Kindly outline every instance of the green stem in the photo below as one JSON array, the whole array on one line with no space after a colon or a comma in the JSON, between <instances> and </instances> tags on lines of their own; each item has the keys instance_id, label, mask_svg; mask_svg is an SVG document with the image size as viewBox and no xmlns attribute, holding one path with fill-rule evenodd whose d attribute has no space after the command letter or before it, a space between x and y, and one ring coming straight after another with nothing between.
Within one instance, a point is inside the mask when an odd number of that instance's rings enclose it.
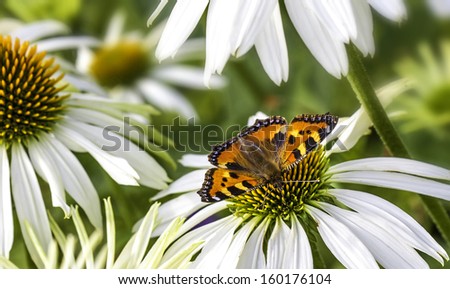
<instances>
[{"instance_id":1,"label":"green stem","mask_svg":"<svg viewBox=\"0 0 450 289\"><path fill-rule=\"evenodd\" d=\"M349 72L347 78L358 99L370 118L376 131L384 144L393 156L405 158L411 158L404 144L392 124L378 98L366 71L360 54L353 45L349 45L347 50L349 58ZM445 240L450 245L450 218L442 204L439 200L426 196L420 195L423 203L427 211Z\"/></svg>"}]
</instances>

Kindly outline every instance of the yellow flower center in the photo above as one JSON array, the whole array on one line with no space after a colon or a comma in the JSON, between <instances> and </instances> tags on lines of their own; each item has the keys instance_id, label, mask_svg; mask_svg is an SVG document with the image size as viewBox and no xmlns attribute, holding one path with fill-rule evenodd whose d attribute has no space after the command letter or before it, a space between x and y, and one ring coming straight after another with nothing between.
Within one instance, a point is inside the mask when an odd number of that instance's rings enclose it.
<instances>
[{"instance_id":1,"label":"yellow flower center","mask_svg":"<svg viewBox=\"0 0 450 289\"><path fill-rule=\"evenodd\" d=\"M10 36L6 36L0 35L0 62L1 66L0 83L0 144L16 141L23 141L26 137L35 136L40 132L47 132L51 130L56 120L60 118L61 112L64 108L63 103L68 95L61 96L57 94L66 86L61 86L57 87L56 85L63 77L63 73L54 78L54 74L59 70L59 65L53 65L54 59L52 58L45 59L45 52L37 52L36 46L30 46L28 42L21 43L19 39L12 40Z\"/></svg>"},{"instance_id":2,"label":"yellow flower center","mask_svg":"<svg viewBox=\"0 0 450 289\"><path fill-rule=\"evenodd\" d=\"M148 70L150 61L148 53L140 43L136 42L123 42L109 46L105 46L97 51L91 64L90 70L92 74L101 85L112 87L119 85L129 85L144 75L147 70Z\"/></svg>"}]
</instances>

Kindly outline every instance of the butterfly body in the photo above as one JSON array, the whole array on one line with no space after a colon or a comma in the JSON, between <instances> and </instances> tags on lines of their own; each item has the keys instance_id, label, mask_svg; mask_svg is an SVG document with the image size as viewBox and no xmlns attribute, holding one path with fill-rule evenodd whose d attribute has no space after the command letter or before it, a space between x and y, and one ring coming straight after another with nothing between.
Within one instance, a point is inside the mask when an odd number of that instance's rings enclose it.
<instances>
[{"instance_id":1,"label":"butterfly body","mask_svg":"<svg viewBox=\"0 0 450 289\"><path fill-rule=\"evenodd\" d=\"M210 163L217 167L207 171L203 185L199 193L203 202L214 202L245 193L264 185L272 185L273 189L280 188L283 184L283 173L302 160L307 153L316 148L325 137L330 134L337 122L337 117L327 114L321 115L300 115L295 117L289 125L283 117L273 116L263 120L256 120L253 125L243 130L236 136L221 144L214 146L208 158Z\"/></svg>"}]
</instances>

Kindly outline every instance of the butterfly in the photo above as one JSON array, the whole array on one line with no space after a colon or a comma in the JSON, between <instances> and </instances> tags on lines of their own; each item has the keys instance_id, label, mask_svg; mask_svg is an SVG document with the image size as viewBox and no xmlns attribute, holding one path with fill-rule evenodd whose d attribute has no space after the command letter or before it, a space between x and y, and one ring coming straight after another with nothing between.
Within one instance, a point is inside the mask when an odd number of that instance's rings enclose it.
<instances>
[{"instance_id":1,"label":"butterfly","mask_svg":"<svg viewBox=\"0 0 450 289\"><path fill-rule=\"evenodd\" d=\"M214 146L208 157L209 162L216 167L208 170L205 174L205 178L201 189L197 192L203 202L215 202L245 193L270 182L275 186L282 181L282 173L299 163L306 155L317 147L331 132L337 124L338 117L328 114L318 115L298 115L288 125L284 117L278 116L272 116L266 119L259 119L251 126L244 129L236 136L221 144Z\"/></svg>"}]
</instances>

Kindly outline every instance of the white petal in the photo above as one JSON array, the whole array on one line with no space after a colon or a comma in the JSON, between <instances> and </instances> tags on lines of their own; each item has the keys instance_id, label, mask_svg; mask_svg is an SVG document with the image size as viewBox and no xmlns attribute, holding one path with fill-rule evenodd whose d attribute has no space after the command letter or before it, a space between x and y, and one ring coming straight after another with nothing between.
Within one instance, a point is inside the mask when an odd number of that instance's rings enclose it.
<instances>
[{"instance_id":1,"label":"white petal","mask_svg":"<svg viewBox=\"0 0 450 289\"><path fill-rule=\"evenodd\" d=\"M450 1L446 0L429 0L427 1L426 1L431 10L436 16L444 18L448 18L450 15Z\"/></svg>"},{"instance_id":2,"label":"white petal","mask_svg":"<svg viewBox=\"0 0 450 289\"><path fill-rule=\"evenodd\" d=\"M243 219L232 216L229 223L223 225L216 233L214 237L207 241L201 252L197 257L190 267L190 268L203 269L217 269L224 258L233 239L234 233L237 228L243 221Z\"/></svg>"},{"instance_id":3,"label":"white petal","mask_svg":"<svg viewBox=\"0 0 450 289\"><path fill-rule=\"evenodd\" d=\"M153 232L154 236L160 235L174 218L175 216L180 217L184 217L186 218L207 205L206 203L200 201L200 198L196 191L192 192L185 193L175 198L165 202L160 207L158 215L158 225Z\"/></svg>"},{"instance_id":4,"label":"white petal","mask_svg":"<svg viewBox=\"0 0 450 289\"><path fill-rule=\"evenodd\" d=\"M78 48L77 52L77 56L75 65L78 71L83 72L81 73L87 74L91 71L90 70L94 56L94 52L90 49L88 47L82 46Z\"/></svg>"},{"instance_id":5,"label":"white petal","mask_svg":"<svg viewBox=\"0 0 450 289\"><path fill-rule=\"evenodd\" d=\"M168 3L168 0L160 0L160 2L154 11L150 16L147 22L147 26L148 26L152 25L154 21L159 15L164 8Z\"/></svg>"},{"instance_id":6,"label":"white petal","mask_svg":"<svg viewBox=\"0 0 450 289\"><path fill-rule=\"evenodd\" d=\"M0 34L7 35L12 33L10 32L20 29L23 25L23 23L17 19L11 18L2 17L2 19L0 19Z\"/></svg>"},{"instance_id":7,"label":"white petal","mask_svg":"<svg viewBox=\"0 0 450 289\"><path fill-rule=\"evenodd\" d=\"M263 27L265 27L271 16L278 2L277 0L259 1L261 0L240 0L239 9L237 13L236 18L233 24L235 30L230 34L231 46L231 52L239 57L243 55L250 50L250 49L254 44L256 39Z\"/></svg>"},{"instance_id":8,"label":"white petal","mask_svg":"<svg viewBox=\"0 0 450 289\"><path fill-rule=\"evenodd\" d=\"M112 155L126 160L137 173L139 177L139 183L146 186L158 189L165 189L167 186L166 182L170 181L165 171L162 167L152 156L119 133L126 132L130 132L132 128L127 126L123 121L100 112L80 108L72 110L67 114L81 121L81 123L73 122L71 123L80 132L103 150L108 152ZM105 135L105 129L111 126L115 126L120 129L117 131L110 131ZM139 143L146 143L139 139ZM94 126L87 124L94 124ZM114 143L112 146L111 141Z\"/></svg>"},{"instance_id":9,"label":"white petal","mask_svg":"<svg viewBox=\"0 0 450 289\"><path fill-rule=\"evenodd\" d=\"M318 230L324 242L336 258L347 268L379 268L375 260L370 252L367 248L361 241L347 226L318 209L307 205L308 213L315 219L318 224Z\"/></svg>"},{"instance_id":10,"label":"white petal","mask_svg":"<svg viewBox=\"0 0 450 289\"><path fill-rule=\"evenodd\" d=\"M366 219L382 220L385 229L389 229L393 235L395 234L402 238L412 246L426 253L443 264L442 256L448 260L448 256L444 249L434 240L426 230L409 215L393 204L383 199L373 195L357 191L336 189L327 191L334 196L341 202L350 208L358 212L362 215L368 216Z\"/></svg>"},{"instance_id":11,"label":"white petal","mask_svg":"<svg viewBox=\"0 0 450 289\"><path fill-rule=\"evenodd\" d=\"M332 36L316 16L315 10L310 0L299 1L297 0L285 0L285 4L290 18L299 34L313 55L324 68L331 74L337 78L340 78L342 74L346 75L348 71L348 60L343 42L336 39Z\"/></svg>"},{"instance_id":12,"label":"white petal","mask_svg":"<svg viewBox=\"0 0 450 289\"><path fill-rule=\"evenodd\" d=\"M354 12L353 14L355 18L356 24L358 30L357 34L351 38L353 42L356 46L363 54L365 56L369 54L373 55L375 51L375 46L373 36L373 23L371 11L369 6L366 1L355 0L351 0Z\"/></svg>"},{"instance_id":13,"label":"white petal","mask_svg":"<svg viewBox=\"0 0 450 289\"><path fill-rule=\"evenodd\" d=\"M206 53L204 79L205 86L209 87L209 82L212 74L216 73L220 74L229 58L231 53L231 36L234 28L233 24L239 9L240 1L225 1L211 0L211 2L208 9L206 29Z\"/></svg>"},{"instance_id":14,"label":"white petal","mask_svg":"<svg viewBox=\"0 0 450 289\"><path fill-rule=\"evenodd\" d=\"M39 21L32 24L26 25L19 29L14 31L11 35L14 39L15 36L23 41L27 40L32 42L38 39L58 34L64 34L69 32L69 28L62 23L57 21L49 20L45 20L43 21Z\"/></svg>"},{"instance_id":15,"label":"white petal","mask_svg":"<svg viewBox=\"0 0 450 289\"><path fill-rule=\"evenodd\" d=\"M98 46L100 43L100 41L92 37L71 36L69 37L60 37L52 39L48 39L34 42L37 44L39 50L44 51L56 51L68 49L76 49L85 46Z\"/></svg>"},{"instance_id":16,"label":"white petal","mask_svg":"<svg viewBox=\"0 0 450 289\"><path fill-rule=\"evenodd\" d=\"M283 269L283 259L285 255L286 241L288 238L290 231L288 226L278 217L275 222L275 225L268 241L267 250L267 269ZM291 254L294 252L290 252Z\"/></svg>"},{"instance_id":17,"label":"white petal","mask_svg":"<svg viewBox=\"0 0 450 289\"><path fill-rule=\"evenodd\" d=\"M239 261L241 255L243 251L248 238L251 233L256 225L260 222L260 218L256 217L250 220L241 228L238 231L234 236L232 242L224 256L222 261L219 267L221 269L235 269Z\"/></svg>"},{"instance_id":18,"label":"white petal","mask_svg":"<svg viewBox=\"0 0 450 289\"><path fill-rule=\"evenodd\" d=\"M371 121L364 109L360 107L349 119L342 121L338 121L338 124L331 134L327 139L334 139L338 134L339 138L338 140L327 153L335 153L347 151L353 147L363 135L367 133L372 125ZM384 108L388 106L393 100L397 96L401 94L405 91L411 88L412 82L407 79L400 79L389 84L376 91L377 95Z\"/></svg>"},{"instance_id":19,"label":"white petal","mask_svg":"<svg viewBox=\"0 0 450 289\"><path fill-rule=\"evenodd\" d=\"M325 203L320 203L320 206L323 208L335 218L349 227L368 248L379 263L385 268L428 268L426 263L417 252L400 240L394 235L385 230L382 226L378 226L370 220L362 218L359 214Z\"/></svg>"},{"instance_id":20,"label":"white petal","mask_svg":"<svg viewBox=\"0 0 450 289\"><path fill-rule=\"evenodd\" d=\"M194 29L207 6L209 0L179 0L175 5L170 15L156 50L155 55L160 61L174 55L179 48L187 39Z\"/></svg>"},{"instance_id":21,"label":"white petal","mask_svg":"<svg viewBox=\"0 0 450 289\"><path fill-rule=\"evenodd\" d=\"M91 81L85 78L72 74L66 73L64 76L64 81L66 81L74 86L81 91L86 91L97 95L106 96L107 94L105 90L100 86L94 82Z\"/></svg>"},{"instance_id":22,"label":"white petal","mask_svg":"<svg viewBox=\"0 0 450 289\"><path fill-rule=\"evenodd\" d=\"M343 162L333 166L329 169L329 173L332 174L349 171L392 171L424 177L446 180L450 180L450 170L445 169L437 166L413 160L393 157L378 157L376 158L369 158Z\"/></svg>"},{"instance_id":23,"label":"white petal","mask_svg":"<svg viewBox=\"0 0 450 289\"><path fill-rule=\"evenodd\" d=\"M196 170L186 174L170 184L168 188L160 192L151 198L154 200L162 198L175 193L181 193L194 190L199 190L201 187L204 180L205 174L207 170Z\"/></svg>"},{"instance_id":24,"label":"white petal","mask_svg":"<svg viewBox=\"0 0 450 289\"><path fill-rule=\"evenodd\" d=\"M193 228L213 215L223 210L229 208L227 207L227 203L228 202L224 201L222 202L218 202L207 206L189 218L184 224L178 233L180 237L182 235Z\"/></svg>"},{"instance_id":25,"label":"white petal","mask_svg":"<svg viewBox=\"0 0 450 289\"><path fill-rule=\"evenodd\" d=\"M164 110L174 111L180 113L181 116L188 119L197 116L194 108L186 99L182 94L173 89L168 86L162 84L153 80L146 79L138 82L138 88L149 102L160 108Z\"/></svg>"},{"instance_id":26,"label":"white petal","mask_svg":"<svg viewBox=\"0 0 450 289\"><path fill-rule=\"evenodd\" d=\"M257 113L249 117L247 124L247 126L250 126L256 123L256 121L261 120L265 120L263 119L269 118L269 116L262 112L258 111Z\"/></svg>"},{"instance_id":27,"label":"white petal","mask_svg":"<svg viewBox=\"0 0 450 289\"><path fill-rule=\"evenodd\" d=\"M309 241L305 231L295 214L291 214L291 227L289 235L286 241L286 247L284 252L283 263L283 268L288 269L313 269L313 258L311 249Z\"/></svg>"},{"instance_id":28,"label":"white petal","mask_svg":"<svg viewBox=\"0 0 450 289\"><path fill-rule=\"evenodd\" d=\"M266 264L263 247L264 239L270 223L270 218L265 218L257 228L253 232L245 245L244 249L238 264L236 268L243 269L259 269L266 268Z\"/></svg>"},{"instance_id":29,"label":"white petal","mask_svg":"<svg viewBox=\"0 0 450 289\"><path fill-rule=\"evenodd\" d=\"M265 25L262 31L258 35L255 42L255 47L265 71L274 83L280 85L282 81L287 81L289 72L289 67L288 54L285 37L283 29L281 16L278 3L277 4L272 15Z\"/></svg>"},{"instance_id":30,"label":"white petal","mask_svg":"<svg viewBox=\"0 0 450 289\"><path fill-rule=\"evenodd\" d=\"M85 170L81 164L71 151L58 140L52 137L44 138L42 137L41 144L52 157L62 179L65 189L80 206L85 212L90 222L97 228L102 228L102 221L101 208L99 198L95 189Z\"/></svg>"},{"instance_id":31,"label":"white petal","mask_svg":"<svg viewBox=\"0 0 450 289\"><path fill-rule=\"evenodd\" d=\"M185 154L182 157L179 161L184 167L199 168L212 168L212 167L211 163L209 163L207 155L186 154Z\"/></svg>"},{"instance_id":32,"label":"white petal","mask_svg":"<svg viewBox=\"0 0 450 289\"><path fill-rule=\"evenodd\" d=\"M47 152L45 146L40 144L41 138L39 141L35 141L31 142L29 148L29 152L30 158L36 171L41 178L49 184L51 195L52 201L52 205L56 207L60 207L64 212L66 218L70 216L70 208L67 204L65 198L65 192L64 187L57 165L53 159L52 154Z\"/></svg>"},{"instance_id":33,"label":"white petal","mask_svg":"<svg viewBox=\"0 0 450 289\"><path fill-rule=\"evenodd\" d=\"M334 174L330 179L331 182L352 183L370 185L375 186L409 191L421 194L439 198L446 200L450 200L450 186L445 184L430 180L400 173L390 172L366 171L353 171L351 172L346 172Z\"/></svg>"},{"instance_id":34,"label":"white petal","mask_svg":"<svg viewBox=\"0 0 450 289\"><path fill-rule=\"evenodd\" d=\"M368 0L368 3L383 16L391 20L399 22L405 18L406 18L406 8L404 4L403 0Z\"/></svg>"},{"instance_id":35,"label":"white petal","mask_svg":"<svg viewBox=\"0 0 450 289\"><path fill-rule=\"evenodd\" d=\"M351 6L350 0L342 0L338 1L311 1L311 4L315 7L314 12L315 10L317 16L328 30L331 35L336 38L343 42L348 43L350 39L356 37L357 33L357 28L355 20L355 16Z\"/></svg>"},{"instance_id":36,"label":"white petal","mask_svg":"<svg viewBox=\"0 0 450 289\"><path fill-rule=\"evenodd\" d=\"M171 245L164 255L161 264L168 260L174 256L179 252L184 250L189 247L192 243L202 242L206 243L214 237L217 233L220 230L236 218L233 216L228 216L200 227L193 230L189 231L192 228L185 229L181 228L185 232L190 231L183 235L178 232L178 236L182 236ZM200 249L204 246L201 246L197 249Z\"/></svg>"},{"instance_id":37,"label":"white petal","mask_svg":"<svg viewBox=\"0 0 450 289\"><path fill-rule=\"evenodd\" d=\"M12 247L13 242L14 238L14 229L12 207L11 197L10 176L10 169L7 151L4 145L0 145L0 256L4 256L9 259L9 253Z\"/></svg>"},{"instance_id":38,"label":"white petal","mask_svg":"<svg viewBox=\"0 0 450 289\"><path fill-rule=\"evenodd\" d=\"M39 262L36 257L31 240L25 228L24 222L28 223L36 235L37 239L44 250L47 250L51 240L50 226L40 188L38 181L31 163L24 149L21 144L13 144L11 151L11 177L13 197L17 214L21 227L25 242L34 260Z\"/></svg>"},{"instance_id":39,"label":"white petal","mask_svg":"<svg viewBox=\"0 0 450 289\"><path fill-rule=\"evenodd\" d=\"M138 185L137 179L140 179L137 173L126 160L110 155L99 148L83 135L77 132L77 129L72 129L75 119L71 122L65 122L58 126L57 131L58 139L62 141L66 146L70 146L70 142L76 141L76 143L92 155L108 174L118 183L124 185Z\"/></svg>"},{"instance_id":40,"label":"white petal","mask_svg":"<svg viewBox=\"0 0 450 289\"><path fill-rule=\"evenodd\" d=\"M105 34L104 41L105 44L110 45L120 42L120 38L123 33L123 31L126 19L125 13L121 10L117 10L113 15L110 20L108 24L107 30Z\"/></svg>"},{"instance_id":41,"label":"white petal","mask_svg":"<svg viewBox=\"0 0 450 289\"><path fill-rule=\"evenodd\" d=\"M203 81L203 69L201 69L185 65L172 65L170 66L158 68L151 72L154 77L163 81L189 88L200 89L205 89ZM214 89L220 89L226 86L227 82L225 78L217 75L213 75L210 80L209 84L209 88Z\"/></svg>"}]
</instances>

